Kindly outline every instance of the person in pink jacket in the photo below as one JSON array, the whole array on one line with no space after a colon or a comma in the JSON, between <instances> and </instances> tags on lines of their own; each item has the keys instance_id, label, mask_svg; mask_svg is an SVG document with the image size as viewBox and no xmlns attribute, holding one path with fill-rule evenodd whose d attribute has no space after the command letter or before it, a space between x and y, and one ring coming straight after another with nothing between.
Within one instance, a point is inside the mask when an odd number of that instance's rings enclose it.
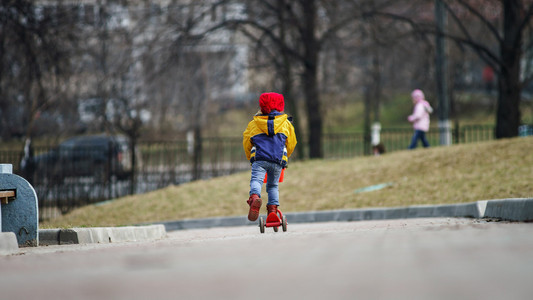
<instances>
[{"instance_id":1,"label":"person in pink jacket","mask_svg":"<svg viewBox=\"0 0 533 300\"><path fill-rule=\"evenodd\" d=\"M409 122L413 123L414 132L409 149L413 149L417 147L418 140L421 140L422 144L426 148L430 146L428 140L427 142L426 134L429 130L430 122L430 115L433 110L429 103L425 99L425 97L422 91L416 88L411 94L412 100L414 105L414 109L412 114L408 118Z\"/></svg>"}]
</instances>

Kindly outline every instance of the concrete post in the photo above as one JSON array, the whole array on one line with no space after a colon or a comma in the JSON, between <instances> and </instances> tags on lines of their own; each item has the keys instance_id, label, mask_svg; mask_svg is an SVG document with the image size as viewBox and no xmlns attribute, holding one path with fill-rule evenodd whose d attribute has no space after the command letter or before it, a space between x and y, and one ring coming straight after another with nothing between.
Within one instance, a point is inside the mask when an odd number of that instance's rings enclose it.
<instances>
[{"instance_id":1,"label":"concrete post","mask_svg":"<svg viewBox=\"0 0 533 300\"><path fill-rule=\"evenodd\" d=\"M381 124L378 122L376 122L372 124L371 133L371 142L372 146L377 146L379 143L380 145L380 138Z\"/></svg>"},{"instance_id":2,"label":"concrete post","mask_svg":"<svg viewBox=\"0 0 533 300\"><path fill-rule=\"evenodd\" d=\"M13 232L16 236L18 244L22 246L38 246L38 202L36 193L32 186L23 178L12 173L12 164L0 164L0 191L11 193L15 196L5 200L6 204L1 204L0 215L1 213L1 228L2 232Z\"/></svg>"}]
</instances>

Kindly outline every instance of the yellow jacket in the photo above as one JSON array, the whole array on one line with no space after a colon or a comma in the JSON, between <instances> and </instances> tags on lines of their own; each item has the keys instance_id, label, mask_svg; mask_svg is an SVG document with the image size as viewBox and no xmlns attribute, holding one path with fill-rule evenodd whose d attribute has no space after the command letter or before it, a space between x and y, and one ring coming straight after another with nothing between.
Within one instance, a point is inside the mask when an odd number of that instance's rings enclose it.
<instances>
[{"instance_id":1,"label":"yellow jacket","mask_svg":"<svg viewBox=\"0 0 533 300\"><path fill-rule=\"evenodd\" d=\"M277 163L283 166L287 166L288 159L291 155L297 143L296 134L295 136L294 128L287 115L273 110L269 115L257 115L249 123L243 134L243 145L246 156L250 162L257 161L269 161Z\"/></svg>"}]
</instances>

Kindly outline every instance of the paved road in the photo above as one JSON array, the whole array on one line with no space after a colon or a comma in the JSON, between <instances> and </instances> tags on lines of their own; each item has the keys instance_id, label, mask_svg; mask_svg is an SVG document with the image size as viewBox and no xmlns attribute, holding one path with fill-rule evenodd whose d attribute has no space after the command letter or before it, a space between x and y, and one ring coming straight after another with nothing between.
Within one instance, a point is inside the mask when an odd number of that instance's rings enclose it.
<instances>
[{"instance_id":1,"label":"paved road","mask_svg":"<svg viewBox=\"0 0 533 300\"><path fill-rule=\"evenodd\" d=\"M289 224L289 232L274 233L269 227L266 234L260 234L258 227L237 227L193 230L169 232L167 239L153 242L54 246L21 249L18 255L0 256L0 299L264 299L268 298L295 299L533 299L533 223L490 222L468 219L452 219L440 218L333 223Z\"/></svg>"}]
</instances>

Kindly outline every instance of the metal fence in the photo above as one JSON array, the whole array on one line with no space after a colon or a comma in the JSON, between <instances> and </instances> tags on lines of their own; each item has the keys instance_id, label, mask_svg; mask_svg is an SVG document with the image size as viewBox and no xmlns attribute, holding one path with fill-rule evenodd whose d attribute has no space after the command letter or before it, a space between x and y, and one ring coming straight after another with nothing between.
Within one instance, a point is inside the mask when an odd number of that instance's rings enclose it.
<instances>
[{"instance_id":1,"label":"metal fence","mask_svg":"<svg viewBox=\"0 0 533 300\"><path fill-rule=\"evenodd\" d=\"M345 158L370 154L370 149L365 149L365 135L363 131L358 133L336 134L324 134L323 138L324 158L328 159ZM456 125L451 131L452 144L456 144L486 141L494 139L494 126L490 125L465 125L460 127ZM385 128L380 131L380 141L386 152L398 151L407 149L411 141L413 134L413 128ZM438 146L440 143L440 133L438 128L432 128L427 132L426 136L431 146ZM368 136L367 140L371 139Z\"/></svg>"},{"instance_id":2,"label":"metal fence","mask_svg":"<svg viewBox=\"0 0 533 300\"><path fill-rule=\"evenodd\" d=\"M76 170L77 172L63 173L34 170L30 175L19 167L23 156L23 151L0 150L0 163L12 163L14 172L28 179L35 188L39 201L40 216L41 220L55 217L77 207L134 193L143 193L172 185L176 185L193 180L197 174L203 179L249 170L250 166L244 155L241 138L206 138L202 140L201 155L195 159L191 145L184 141L160 142L148 142L139 144L136 159L137 163L134 172L127 173L132 176L117 176L117 166L113 161L111 152L106 164L85 164L86 170ZM324 159L346 158L365 155L365 136L363 132L343 134L324 134L323 139ZM490 125L469 125L453 128L453 143L470 143L494 139L494 127ZM407 149L413 133L411 128L388 128L381 131L381 141L387 152ZM55 170L82 168L82 164L76 164L77 160L68 162L64 161L54 166ZM439 129L432 129L426 134L432 147L439 144ZM41 147L34 150L36 156L49 153L54 147ZM298 147L304 147L304 157L308 153L306 140L300 137ZM297 155L296 150L291 160L295 161L303 159ZM77 153L76 159L88 154ZM67 168L69 162L76 165Z\"/></svg>"}]
</instances>

